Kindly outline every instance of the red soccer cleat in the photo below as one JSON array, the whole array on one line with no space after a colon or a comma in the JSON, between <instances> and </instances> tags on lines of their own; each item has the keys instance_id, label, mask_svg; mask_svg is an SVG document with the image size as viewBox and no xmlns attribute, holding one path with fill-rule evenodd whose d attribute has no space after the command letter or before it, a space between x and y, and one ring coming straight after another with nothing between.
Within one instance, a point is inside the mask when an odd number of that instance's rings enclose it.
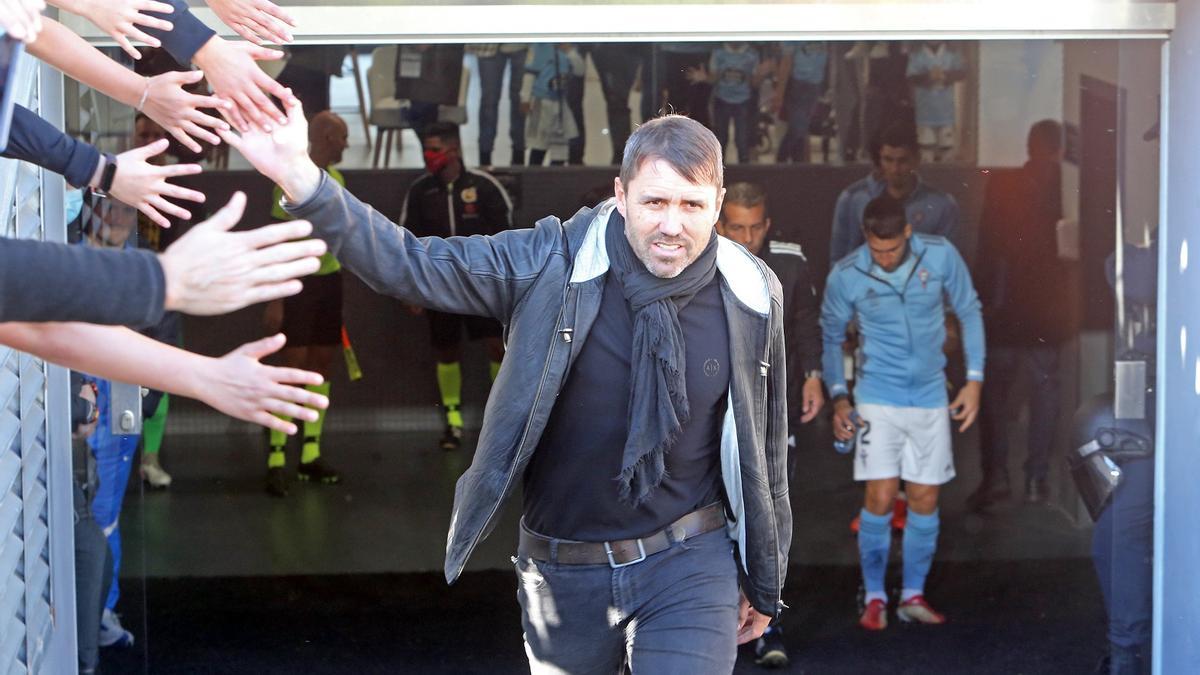
<instances>
[{"instance_id":1,"label":"red soccer cleat","mask_svg":"<svg viewBox=\"0 0 1200 675\"><path fill-rule=\"evenodd\" d=\"M867 630L876 631L884 630L887 626L887 608L886 604L883 600L875 599L869 602L864 609L859 621L860 626Z\"/></svg>"}]
</instances>

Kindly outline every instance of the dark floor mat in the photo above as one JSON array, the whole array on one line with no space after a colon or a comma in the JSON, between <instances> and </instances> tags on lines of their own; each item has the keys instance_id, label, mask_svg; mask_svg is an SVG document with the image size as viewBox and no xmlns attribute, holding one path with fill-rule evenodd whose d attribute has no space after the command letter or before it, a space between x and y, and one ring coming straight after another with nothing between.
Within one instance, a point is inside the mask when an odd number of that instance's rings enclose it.
<instances>
[{"instance_id":1,"label":"dark floor mat","mask_svg":"<svg viewBox=\"0 0 1200 675\"><path fill-rule=\"evenodd\" d=\"M124 623L140 640L133 650L103 650L104 673L334 673L495 674L528 672L521 637L514 577L502 571L468 573L450 588L438 574L419 574L172 579L128 580L123 586ZM786 594L785 637L793 659L792 673L948 673L1061 674L1091 672L1103 640L1103 611L1089 560L1057 560L980 563L937 563L931 580L929 598L950 620L942 627L894 625L880 634L867 634L855 625L855 567L798 567L792 569ZM756 672L747 650L735 672Z\"/></svg>"}]
</instances>

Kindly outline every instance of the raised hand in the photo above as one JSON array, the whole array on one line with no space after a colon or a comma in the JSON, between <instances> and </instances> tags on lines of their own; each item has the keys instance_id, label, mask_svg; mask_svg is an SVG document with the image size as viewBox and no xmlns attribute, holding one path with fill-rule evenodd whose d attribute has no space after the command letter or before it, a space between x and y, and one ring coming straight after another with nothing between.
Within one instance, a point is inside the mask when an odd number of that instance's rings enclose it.
<instances>
[{"instance_id":1,"label":"raised hand","mask_svg":"<svg viewBox=\"0 0 1200 675\"><path fill-rule=\"evenodd\" d=\"M45 8L45 2L41 0L0 0L0 28L16 39L28 43L34 42L41 31L43 26L41 13Z\"/></svg>"},{"instance_id":2,"label":"raised hand","mask_svg":"<svg viewBox=\"0 0 1200 675\"><path fill-rule=\"evenodd\" d=\"M69 12L86 18L114 39L123 50L133 59L140 59L141 55L130 43L131 38L153 47L161 47L161 41L145 33L138 26L167 31L173 30L173 24L169 21L148 15L143 12L153 12L163 14L173 13L173 7L169 4L152 0L50 0L51 4Z\"/></svg>"},{"instance_id":3,"label":"raised hand","mask_svg":"<svg viewBox=\"0 0 1200 675\"><path fill-rule=\"evenodd\" d=\"M293 99L293 103L287 106L288 115L285 123L269 133L254 128L239 135L229 131L218 131L221 138L233 148L239 151L257 170L280 186L291 201L302 201L316 189L320 178L320 171L308 156L307 122L304 117L301 104Z\"/></svg>"},{"instance_id":4,"label":"raised hand","mask_svg":"<svg viewBox=\"0 0 1200 675\"><path fill-rule=\"evenodd\" d=\"M246 40L259 45L271 42L279 44L290 43L293 38L287 27L296 27L296 21L289 13L268 0L206 0L207 5L224 23Z\"/></svg>"},{"instance_id":5,"label":"raised hand","mask_svg":"<svg viewBox=\"0 0 1200 675\"><path fill-rule=\"evenodd\" d=\"M110 192L113 197L138 209L162 227L170 227L170 222L161 212L186 220L191 218L190 212L166 200L167 197L203 203L206 198L202 193L167 182L167 178L200 173L202 168L197 164L185 164L158 166L147 163L148 158L165 151L168 146L166 138L122 153L116 157L117 169Z\"/></svg>"},{"instance_id":6,"label":"raised hand","mask_svg":"<svg viewBox=\"0 0 1200 675\"><path fill-rule=\"evenodd\" d=\"M311 234L312 226L306 221L295 221L270 225L243 232L230 232L244 213L245 193L237 192L227 204L209 219L191 228L159 256L166 282L165 308L194 315L213 315L226 313L249 305L297 294L302 286L298 278L317 272L320 264L318 258L328 249L323 241L303 238Z\"/></svg>"},{"instance_id":7,"label":"raised hand","mask_svg":"<svg viewBox=\"0 0 1200 675\"><path fill-rule=\"evenodd\" d=\"M283 57L283 52L249 44L229 42L215 35L194 54L192 61L203 70L215 94L233 103L233 107L221 111L229 122L242 132L250 131L251 124L265 131L270 131L273 124L285 124L285 115L272 102L269 97L274 96L282 100L285 106L295 98L288 90L261 70L255 62L261 60L276 60Z\"/></svg>"},{"instance_id":8,"label":"raised hand","mask_svg":"<svg viewBox=\"0 0 1200 675\"><path fill-rule=\"evenodd\" d=\"M319 414L315 408L327 408L328 398L305 389L302 385L314 385L324 382L322 376L316 373L290 368L275 367L262 364L260 360L284 347L285 338L281 333L242 346L218 359L202 370L202 382L198 383L196 397L219 411L231 416L290 434L298 432L296 425L279 418L276 414L314 422Z\"/></svg>"},{"instance_id":9,"label":"raised hand","mask_svg":"<svg viewBox=\"0 0 1200 675\"><path fill-rule=\"evenodd\" d=\"M198 153L203 149L195 139L214 145L221 143L218 136L204 128L219 129L228 129L229 125L219 118L200 112L199 108L214 108L227 111L233 107L232 103L219 97L193 94L186 90L186 86L199 82L204 76L203 71L193 70L163 73L146 79L147 93L142 111L193 152Z\"/></svg>"}]
</instances>

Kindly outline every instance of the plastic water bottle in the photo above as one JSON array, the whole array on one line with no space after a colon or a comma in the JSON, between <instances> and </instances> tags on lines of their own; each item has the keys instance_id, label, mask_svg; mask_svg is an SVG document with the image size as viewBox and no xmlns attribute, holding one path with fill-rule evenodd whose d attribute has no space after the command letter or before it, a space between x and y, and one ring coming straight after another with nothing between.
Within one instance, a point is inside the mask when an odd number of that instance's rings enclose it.
<instances>
[{"instance_id":1,"label":"plastic water bottle","mask_svg":"<svg viewBox=\"0 0 1200 675\"><path fill-rule=\"evenodd\" d=\"M857 436L857 427L861 419L856 410L851 412L851 422L856 428L856 435L844 441L835 438L833 446L836 451L840 454L849 454L854 450Z\"/></svg>"}]
</instances>

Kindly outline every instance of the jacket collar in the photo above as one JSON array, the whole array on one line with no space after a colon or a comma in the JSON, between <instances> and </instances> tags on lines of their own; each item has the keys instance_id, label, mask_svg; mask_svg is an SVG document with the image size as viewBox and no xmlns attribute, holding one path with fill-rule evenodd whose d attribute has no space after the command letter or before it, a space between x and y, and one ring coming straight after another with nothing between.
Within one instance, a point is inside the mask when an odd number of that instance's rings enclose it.
<instances>
[{"instance_id":1,"label":"jacket collar","mask_svg":"<svg viewBox=\"0 0 1200 675\"><path fill-rule=\"evenodd\" d=\"M717 264L718 270L737 299L753 310L762 314L769 313L771 300L769 286L759 261L742 247L723 237L718 237ZM609 267L609 259L604 241L604 231L615 208L615 198L611 198L589 211L581 211L565 224L569 226L584 226L585 221L587 230L574 258L574 265L570 282L579 283L596 278L606 273Z\"/></svg>"}]
</instances>

